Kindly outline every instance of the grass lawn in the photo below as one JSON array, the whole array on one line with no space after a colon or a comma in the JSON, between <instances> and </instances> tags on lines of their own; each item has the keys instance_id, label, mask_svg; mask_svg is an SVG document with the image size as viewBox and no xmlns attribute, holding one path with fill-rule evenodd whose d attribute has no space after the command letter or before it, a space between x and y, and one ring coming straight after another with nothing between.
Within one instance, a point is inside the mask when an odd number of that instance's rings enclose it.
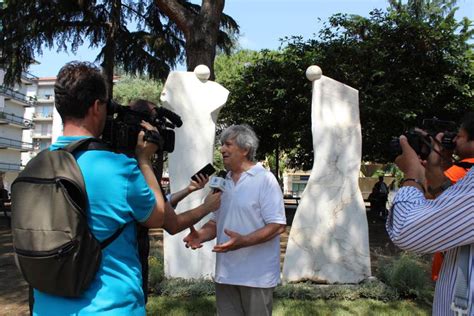
<instances>
[{"instance_id":1,"label":"grass lawn","mask_svg":"<svg viewBox=\"0 0 474 316\"><path fill-rule=\"evenodd\" d=\"M431 315L431 307L407 300L386 302L367 299L361 299L352 301L340 300L304 300L282 299L275 299L273 309L273 315L275 316L338 315L398 315L405 315L409 316L416 315ZM209 296L196 298L180 298L160 296L158 297L150 297L147 306L148 315L184 316L193 315L215 315L215 300L213 296Z\"/></svg>"}]
</instances>

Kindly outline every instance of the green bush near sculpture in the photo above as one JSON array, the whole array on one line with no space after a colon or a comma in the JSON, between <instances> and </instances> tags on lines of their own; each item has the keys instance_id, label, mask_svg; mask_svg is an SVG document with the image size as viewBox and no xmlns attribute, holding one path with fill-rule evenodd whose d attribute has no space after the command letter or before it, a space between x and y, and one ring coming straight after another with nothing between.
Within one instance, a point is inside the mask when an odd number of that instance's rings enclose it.
<instances>
[{"instance_id":1,"label":"green bush near sculpture","mask_svg":"<svg viewBox=\"0 0 474 316\"><path fill-rule=\"evenodd\" d=\"M428 263L419 256L407 253L402 253L399 257L383 262L379 266L377 277L387 285L394 289L401 298L408 298L422 300L428 302L432 302L434 292L434 288L433 284L430 280L430 267Z\"/></svg>"}]
</instances>

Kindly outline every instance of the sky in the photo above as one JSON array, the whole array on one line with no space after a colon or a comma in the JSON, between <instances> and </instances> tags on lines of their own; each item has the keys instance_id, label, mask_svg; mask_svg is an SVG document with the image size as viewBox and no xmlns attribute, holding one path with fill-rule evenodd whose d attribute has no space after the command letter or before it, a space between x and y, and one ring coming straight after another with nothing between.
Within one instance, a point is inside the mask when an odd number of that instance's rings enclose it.
<instances>
[{"instance_id":1,"label":"sky","mask_svg":"<svg viewBox=\"0 0 474 316\"><path fill-rule=\"evenodd\" d=\"M332 15L338 13L357 14L363 16L368 16L370 11L376 8L385 9L388 5L386 0L227 0L223 11L234 18L240 26L241 35L239 40L241 48L254 50L269 49L278 49L282 37L297 35L301 36L306 40L314 37L327 19ZM57 53L56 49L43 51L43 56L36 56L36 60L40 62L39 66L34 64L29 70L32 74L41 77L49 77L56 76L60 68L66 63L73 60L88 61L94 61L99 51L90 49L86 43L76 54ZM459 20L465 16L474 21L474 0L458 0L459 9L456 16ZM185 70L182 66L176 70ZM199 3L201 1L192 1Z\"/></svg>"}]
</instances>

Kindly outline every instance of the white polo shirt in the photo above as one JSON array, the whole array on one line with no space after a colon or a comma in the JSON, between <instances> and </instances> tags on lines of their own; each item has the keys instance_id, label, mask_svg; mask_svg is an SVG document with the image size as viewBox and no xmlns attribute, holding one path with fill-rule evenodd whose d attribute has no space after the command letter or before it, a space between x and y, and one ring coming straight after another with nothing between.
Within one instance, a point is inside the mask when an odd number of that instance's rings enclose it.
<instances>
[{"instance_id":1,"label":"white polo shirt","mask_svg":"<svg viewBox=\"0 0 474 316\"><path fill-rule=\"evenodd\" d=\"M236 185L228 174L226 179L228 186L221 196L221 206L212 216L217 225L217 244L223 243L231 239L224 232L225 228L243 235L251 233L270 223L286 224L283 196L277 181L273 174L265 169L259 163L242 174ZM225 253L217 253L215 280L218 283L264 288L276 287L280 280L280 237L277 236L267 242Z\"/></svg>"}]
</instances>

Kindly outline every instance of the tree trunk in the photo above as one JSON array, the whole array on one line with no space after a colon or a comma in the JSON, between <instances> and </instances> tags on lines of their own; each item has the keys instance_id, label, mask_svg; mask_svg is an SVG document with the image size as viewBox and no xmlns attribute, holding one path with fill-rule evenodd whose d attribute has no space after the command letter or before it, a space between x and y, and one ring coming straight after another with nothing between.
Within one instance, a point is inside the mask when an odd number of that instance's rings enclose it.
<instances>
[{"instance_id":1,"label":"tree trunk","mask_svg":"<svg viewBox=\"0 0 474 316\"><path fill-rule=\"evenodd\" d=\"M205 34L200 32L196 32L191 34L186 39L186 66L188 71L193 71L195 67L201 64L208 66L210 70L210 80L214 80L214 61L216 53L216 40L208 37L206 39Z\"/></svg>"},{"instance_id":2,"label":"tree trunk","mask_svg":"<svg viewBox=\"0 0 474 316\"><path fill-rule=\"evenodd\" d=\"M279 173L279 151L280 153L279 147L279 143L277 143L277 145L275 149L275 177L276 177L279 184L281 185Z\"/></svg>"},{"instance_id":3,"label":"tree trunk","mask_svg":"<svg viewBox=\"0 0 474 316\"><path fill-rule=\"evenodd\" d=\"M115 0L112 5L111 17L109 23L109 30L108 28L106 43L104 47L104 59L102 65L104 75L106 79L107 84L108 96L111 99L113 96L113 79L114 75L115 55L116 46L115 42L120 24L121 14L121 0Z\"/></svg>"},{"instance_id":4,"label":"tree trunk","mask_svg":"<svg viewBox=\"0 0 474 316\"><path fill-rule=\"evenodd\" d=\"M216 53L217 38L219 31L220 18L224 8L225 0L202 0L200 13L196 15L176 0L156 0L155 3L178 27L183 32L186 42L186 63L188 71L193 71L195 67L201 64L208 66L211 72L210 79L214 80L214 68L213 66Z\"/></svg>"}]
</instances>

